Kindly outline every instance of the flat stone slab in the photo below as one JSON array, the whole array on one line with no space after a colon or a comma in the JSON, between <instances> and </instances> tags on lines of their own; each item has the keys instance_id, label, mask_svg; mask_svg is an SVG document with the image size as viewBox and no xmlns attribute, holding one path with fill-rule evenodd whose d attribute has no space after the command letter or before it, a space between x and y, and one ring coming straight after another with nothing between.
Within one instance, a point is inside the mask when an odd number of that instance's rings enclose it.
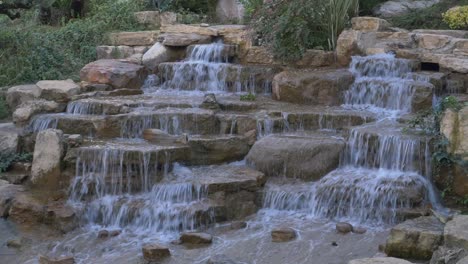
<instances>
[{"instance_id":1,"label":"flat stone slab","mask_svg":"<svg viewBox=\"0 0 468 264\"><path fill-rule=\"evenodd\" d=\"M86 65L80 72L81 80L90 83L106 84L116 88L123 88L140 89L144 82L146 77L146 71L143 66L130 63L123 62L116 60L97 60L99 61L92 62Z\"/></svg>"},{"instance_id":2,"label":"flat stone slab","mask_svg":"<svg viewBox=\"0 0 468 264\"><path fill-rule=\"evenodd\" d=\"M265 137L255 143L246 158L248 164L265 173L268 177L279 176L283 176L293 178L299 178L307 180L318 180L337 167L339 162L339 156L345 145L344 140L336 137L318 134L313 134L308 136L286 135L273 135Z\"/></svg>"},{"instance_id":3,"label":"flat stone slab","mask_svg":"<svg viewBox=\"0 0 468 264\"><path fill-rule=\"evenodd\" d=\"M159 35L159 31L139 31L135 32L118 32L109 34L110 43L111 45L120 46L118 45L131 46L151 46L156 42Z\"/></svg>"},{"instance_id":4,"label":"flat stone slab","mask_svg":"<svg viewBox=\"0 0 468 264\"><path fill-rule=\"evenodd\" d=\"M427 217L420 217L412 220L408 220L392 228L384 251L390 256L403 258L427 260L431 258L434 251L442 244L444 224L439 221L436 217L431 216Z\"/></svg>"}]
</instances>

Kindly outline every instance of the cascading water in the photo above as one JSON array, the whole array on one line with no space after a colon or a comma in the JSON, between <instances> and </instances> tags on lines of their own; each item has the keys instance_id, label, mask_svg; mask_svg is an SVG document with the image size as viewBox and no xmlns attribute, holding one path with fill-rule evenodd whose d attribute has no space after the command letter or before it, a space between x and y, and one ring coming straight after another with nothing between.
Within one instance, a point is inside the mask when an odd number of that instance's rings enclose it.
<instances>
[{"instance_id":1,"label":"cascading water","mask_svg":"<svg viewBox=\"0 0 468 264\"><path fill-rule=\"evenodd\" d=\"M257 75L262 75L262 70L253 67L249 68L230 63L238 47L231 45L226 45L219 41L211 44L201 45L195 45L190 47L185 61L174 63L161 63L159 67L159 76L152 76L144 86L147 93L154 92L154 88L158 91L170 90L181 91L206 91L223 93L230 92L238 93L247 92L257 93L261 87L264 93L271 93L271 82L266 80L258 80Z\"/></svg>"},{"instance_id":2,"label":"cascading water","mask_svg":"<svg viewBox=\"0 0 468 264\"><path fill-rule=\"evenodd\" d=\"M405 210L421 206L427 201L437 207L437 201L430 180L430 162L429 139L404 134L396 118L411 111L411 103L415 91L406 78L413 67L411 61L396 59L390 54L365 57L354 57L350 67L357 80L345 94L345 108L366 109L378 113L380 118L376 123L355 128L350 131L348 142L340 160L340 167L317 182L304 184L306 187L297 188L298 184L286 185L271 184L264 198L264 208L292 211L301 211L314 216L348 220L364 223L393 223L399 220L399 214Z\"/></svg>"}]
</instances>

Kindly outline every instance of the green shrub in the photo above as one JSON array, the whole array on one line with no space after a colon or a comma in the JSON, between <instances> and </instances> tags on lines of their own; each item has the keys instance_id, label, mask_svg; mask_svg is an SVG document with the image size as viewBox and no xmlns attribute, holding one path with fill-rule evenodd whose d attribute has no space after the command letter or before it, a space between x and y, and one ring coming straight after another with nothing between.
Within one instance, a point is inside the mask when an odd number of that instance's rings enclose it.
<instances>
[{"instance_id":1,"label":"green shrub","mask_svg":"<svg viewBox=\"0 0 468 264\"><path fill-rule=\"evenodd\" d=\"M299 60L307 49L334 49L336 42L338 36L349 21L350 16L357 8L357 0L274 0L270 3L264 5L254 16L252 23L259 35L259 44L269 46L272 50L276 58L286 61Z\"/></svg>"},{"instance_id":2,"label":"green shrub","mask_svg":"<svg viewBox=\"0 0 468 264\"><path fill-rule=\"evenodd\" d=\"M7 119L5 118L9 117L10 113L9 109L4 99L0 97L0 120Z\"/></svg>"},{"instance_id":3,"label":"green shrub","mask_svg":"<svg viewBox=\"0 0 468 264\"><path fill-rule=\"evenodd\" d=\"M21 83L33 82L44 79L62 79L71 78L76 80L80 69L86 64L96 59L95 47L103 43L107 32L115 30L138 30L139 26L134 19L133 12L140 10L142 5L139 1L90 0L89 4L90 10L87 17L82 19L69 21L61 27L54 27L39 25L36 21L35 11L32 10L23 15L22 24L6 26L0 25L0 71L0 87Z\"/></svg>"},{"instance_id":4,"label":"green shrub","mask_svg":"<svg viewBox=\"0 0 468 264\"><path fill-rule=\"evenodd\" d=\"M255 101L256 99L256 95L251 93L249 93L245 95L241 95L240 97L240 101Z\"/></svg>"},{"instance_id":5,"label":"green shrub","mask_svg":"<svg viewBox=\"0 0 468 264\"><path fill-rule=\"evenodd\" d=\"M443 21L448 24L448 26L452 29L468 29L468 6L460 6L448 10L448 11L442 14L443 18Z\"/></svg>"},{"instance_id":6,"label":"green shrub","mask_svg":"<svg viewBox=\"0 0 468 264\"><path fill-rule=\"evenodd\" d=\"M372 15L373 13L373 9L378 6L378 5L387 1L388 0L360 0L359 3L360 7L359 8L359 14L362 16L368 15Z\"/></svg>"}]
</instances>

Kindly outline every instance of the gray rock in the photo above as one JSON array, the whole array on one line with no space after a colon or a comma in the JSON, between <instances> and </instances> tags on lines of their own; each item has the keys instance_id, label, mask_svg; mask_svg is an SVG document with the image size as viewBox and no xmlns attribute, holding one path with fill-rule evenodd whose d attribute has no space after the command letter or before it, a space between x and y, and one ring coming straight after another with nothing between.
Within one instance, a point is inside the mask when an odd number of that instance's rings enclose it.
<instances>
[{"instance_id":1,"label":"gray rock","mask_svg":"<svg viewBox=\"0 0 468 264\"><path fill-rule=\"evenodd\" d=\"M211 244L213 239L212 235L206 233L196 232L189 232L187 233L182 233L180 239L180 241L184 244L190 244L194 245L199 244Z\"/></svg>"},{"instance_id":2,"label":"gray rock","mask_svg":"<svg viewBox=\"0 0 468 264\"><path fill-rule=\"evenodd\" d=\"M160 261L168 257L170 257L171 254L169 249L168 248L161 245L155 244L147 244L142 247L143 257L146 261Z\"/></svg>"},{"instance_id":3,"label":"gray rock","mask_svg":"<svg viewBox=\"0 0 468 264\"><path fill-rule=\"evenodd\" d=\"M76 83L69 79L70 80L49 80L39 81L36 85L41 89L41 93L40 98L51 101L62 102L68 102L72 96L77 95L80 91L80 86L76 84Z\"/></svg>"},{"instance_id":4,"label":"gray rock","mask_svg":"<svg viewBox=\"0 0 468 264\"><path fill-rule=\"evenodd\" d=\"M23 103L28 101L37 99L39 98L41 94L41 90L37 85L33 84L29 85L23 85L11 87L8 91L6 97L6 101L9 107L13 109L14 109L19 105Z\"/></svg>"},{"instance_id":5,"label":"gray rock","mask_svg":"<svg viewBox=\"0 0 468 264\"><path fill-rule=\"evenodd\" d=\"M351 224L344 222L340 222L336 224L336 230L340 233L346 234L347 233L351 233L349 232L353 231L353 226Z\"/></svg>"},{"instance_id":6,"label":"gray rock","mask_svg":"<svg viewBox=\"0 0 468 264\"><path fill-rule=\"evenodd\" d=\"M16 153L18 147L19 137L18 133L13 123L7 123L5 124L0 124L0 153L5 155L10 154Z\"/></svg>"},{"instance_id":7,"label":"gray rock","mask_svg":"<svg viewBox=\"0 0 468 264\"><path fill-rule=\"evenodd\" d=\"M430 264L458 264L461 259L467 256L468 256L468 251L464 249L458 248L450 248L443 246L441 246L434 252L430 261Z\"/></svg>"},{"instance_id":8,"label":"gray rock","mask_svg":"<svg viewBox=\"0 0 468 264\"><path fill-rule=\"evenodd\" d=\"M296 232L294 229L286 227L279 227L281 228L276 228L271 231L272 242L286 242L294 240L297 236Z\"/></svg>"},{"instance_id":9,"label":"gray rock","mask_svg":"<svg viewBox=\"0 0 468 264\"><path fill-rule=\"evenodd\" d=\"M446 247L462 248L468 250L468 215L457 215L450 221L446 224L443 232L445 245Z\"/></svg>"}]
</instances>

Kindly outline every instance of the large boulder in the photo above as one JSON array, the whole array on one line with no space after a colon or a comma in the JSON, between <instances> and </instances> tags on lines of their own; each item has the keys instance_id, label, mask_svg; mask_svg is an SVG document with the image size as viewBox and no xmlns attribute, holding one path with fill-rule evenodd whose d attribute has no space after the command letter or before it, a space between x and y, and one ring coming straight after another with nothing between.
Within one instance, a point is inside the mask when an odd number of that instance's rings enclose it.
<instances>
[{"instance_id":1,"label":"large boulder","mask_svg":"<svg viewBox=\"0 0 468 264\"><path fill-rule=\"evenodd\" d=\"M121 88L140 89L144 82L146 77L146 72L143 66L114 60L99 60L88 64L81 70L80 74L81 80L89 83L108 84L115 88Z\"/></svg>"},{"instance_id":2,"label":"large boulder","mask_svg":"<svg viewBox=\"0 0 468 264\"><path fill-rule=\"evenodd\" d=\"M371 31L383 31L387 30L390 26L390 25L386 20L374 17L355 17L351 20L352 24L352 28L353 30L366 31L370 32Z\"/></svg>"},{"instance_id":3,"label":"large boulder","mask_svg":"<svg viewBox=\"0 0 468 264\"><path fill-rule=\"evenodd\" d=\"M9 213L12 203L13 199L19 194L17 193L24 191L24 187L19 185L7 184L1 184L0 187L0 217L8 217Z\"/></svg>"},{"instance_id":4,"label":"large boulder","mask_svg":"<svg viewBox=\"0 0 468 264\"><path fill-rule=\"evenodd\" d=\"M247 138L236 136L223 136L221 137L191 137L188 143L191 149L191 155L190 164L196 164L200 165L205 164L213 164L236 161L237 160L242 160L249 151L250 147Z\"/></svg>"},{"instance_id":5,"label":"large boulder","mask_svg":"<svg viewBox=\"0 0 468 264\"><path fill-rule=\"evenodd\" d=\"M444 242L446 247L460 248L468 250L468 215L457 215L450 221L445 225L444 232Z\"/></svg>"},{"instance_id":6,"label":"large boulder","mask_svg":"<svg viewBox=\"0 0 468 264\"><path fill-rule=\"evenodd\" d=\"M351 61L351 57L355 55L360 55L361 53L359 46L359 42L361 37L362 32L353 30L344 30L340 35L337 41L336 49L337 63L343 66L347 66Z\"/></svg>"},{"instance_id":7,"label":"large boulder","mask_svg":"<svg viewBox=\"0 0 468 264\"><path fill-rule=\"evenodd\" d=\"M294 136L272 135L263 138L256 142L246 157L248 164L263 172L268 176L284 176L292 178L301 178L307 180L318 180L337 167L339 163L339 156L345 145L343 140L330 137L317 135L315 136Z\"/></svg>"},{"instance_id":8,"label":"large boulder","mask_svg":"<svg viewBox=\"0 0 468 264\"><path fill-rule=\"evenodd\" d=\"M18 132L15 127L14 124L10 123L3 123L5 124L0 124L0 153L3 155L15 154L16 153L18 148L19 136Z\"/></svg>"},{"instance_id":9,"label":"large boulder","mask_svg":"<svg viewBox=\"0 0 468 264\"><path fill-rule=\"evenodd\" d=\"M41 113L57 112L61 110L59 104L53 101L41 100L36 100L32 101L28 101L19 105L16 109L13 114L13 121L18 124L24 124L28 122L34 115Z\"/></svg>"},{"instance_id":10,"label":"large boulder","mask_svg":"<svg viewBox=\"0 0 468 264\"><path fill-rule=\"evenodd\" d=\"M32 85L23 85L11 87L8 91L6 97L6 101L9 107L13 109L17 107L19 105L27 101L34 100L40 97L41 93L41 89L36 85L34 84L30 84Z\"/></svg>"},{"instance_id":11,"label":"large boulder","mask_svg":"<svg viewBox=\"0 0 468 264\"><path fill-rule=\"evenodd\" d=\"M73 81L69 79L70 80L46 80L37 82L36 85L41 89L41 93L40 98L51 101L61 102L68 102L71 98L71 97L80 93L80 86Z\"/></svg>"},{"instance_id":12,"label":"large boulder","mask_svg":"<svg viewBox=\"0 0 468 264\"><path fill-rule=\"evenodd\" d=\"M111 33L109 36L110 44L116 46L149 46L154 44L159 34L159 31L139 31L135 32L121 32Z\"/></svg>"},{"instance_id":13,"label":"large boulder","mask_svg":"<svg viewBox=\"0 0 468 264\"><path fill-rule=\"evenodd\" d=\"M47 129L38 133L34 150L31 174L31 181L35 186L39 186L45 189L54 190L60 187L61 176L61 161L64 154L64 149L62 141L63 135L62 131L53 129Z\"/></svg>"},{"instance_id":14,"label":"large boulder","mask_svg":"<svg viewBox=\"0 0 468 264\"><path fill-rule=\"evenodd\" d=\"M332 69L334 70L319 70L315 71L311 70L290 70L282 72L275 76L273 80L273 95L274 99L293 103L306 104L340 105L343 101L342 100L344 91L348 90L354 80L352 73L347 70L342 69L338 70Z\"/></svg>"},{"instance_id":15,"label":"large boulder","mask_svg":"<svg viewBox=\"0 0 468 264\"><path fill-rule=\"evenodd\" d=\"M449 140L449 143L447 151L457 155L461 155L464 159L468 159L468 106L464 106L461 110L457 112L453 110L449 109L446 110L440 124L442 134Z\"/></svg>"},{"instance_id":16,"label":"large boulder","mask_svg":"<svg viewBox=\"0 0 468 264\"><path fill-rule=\"evenodd\" d=\"M152 71L154 71L158 68L159 64L165 62L174 61L180 58L183 53L184 52L180 50L175 48L168 47L164 45L159 42L157 42L143 55L142 60L143 65Z\"/></svg>"},{"instance_id":17,"label":"large boulder","mask_svg":"<svg viewBox=\"0 0 468 264\"><path fill-rule=\"evenodd\" d=\"M433 216L421 217L406 221L392 228L386 244L385 251L389 256L423 260L429 260L434 252L443 243L443 236L444 224L440 222L437 218Z\"/></svg>"},{"instance_id":18,"label":"large boulder","mask_svg":"<svg viewBox=\"0 0 468 264\"><path fill-rule=\"evenodd\" d=\"M211 36L202 35L194 33L184 34L186 33L164 33L166 34L161 34L158 39L159 42L166 46L181 47L185 47L190 45L203 44L208 44L212 42L212 40Z\"/></svg>"},{"instance_id":19,"label":"large boulder","mask_svg":"<svg viewBox=\"0 0 468 264\"><path fill-rule=\"evenodd\" d=\"M368 258L353 260L349 261L348 264L411 264L411 262L401 259L389 257L378 257L376 258Z\"/></svg>"}]
</instances>

